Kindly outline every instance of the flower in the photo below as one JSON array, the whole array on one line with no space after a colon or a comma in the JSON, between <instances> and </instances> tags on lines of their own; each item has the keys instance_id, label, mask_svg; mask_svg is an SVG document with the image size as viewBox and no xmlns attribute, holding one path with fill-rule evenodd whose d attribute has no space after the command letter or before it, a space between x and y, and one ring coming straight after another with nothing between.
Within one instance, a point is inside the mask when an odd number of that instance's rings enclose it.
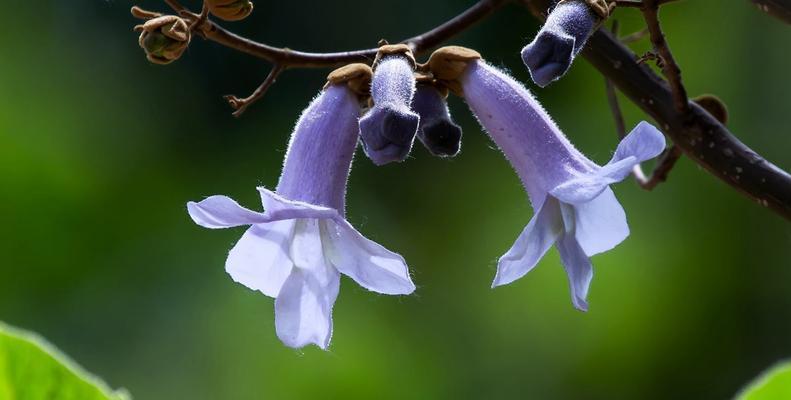
<instances>
[{"instance_id":1,"label":"flower","mask_svg":"<svg viewBox=\"0 0 791 400\"><path fill-rule=\"evenodd\" d=\"M381 47L374 64L375 70L371 86L371 97L374 105L368 113L359 120L360 134L366 155L377 165L383 165L392 162L405 160L411 149L418 128L420 117L409 108L415 92L416 79L414 75L415 61L407 45L386 45Z\"/></svg>"},{"instance_id":2,"label":"flower","mask_svg":"<svg viewBox=\"0 0 791 400\"><path fill-rule=\"evenodd\" d=\"M588 257L611 249L624 240L629 234L625 213L608 185L625 179L637 163L653 158L662 152L665 146L664 136L650 124L642 122L619 144L611 160L604 166L599 166L587 158L572 145L526 88L506 74L480 60L470 62L460 78L465 100L481 124L504 154L518 174L534 208L535 214L509 251L500 258L493 287L508 284L523 276L532 269L553 244L558 248L562 262L567 272L574 306L583 311L587 309L586 297L592 276L592 266Z\"/></svg>"},{"instance_id":3,"label":"flower","mask_svg":"<svg viewBox=\"0 0 791 400\"><path fill-rule=\"evenodd\" d=\"M332 308L338 294L341 273L347 275L366 289L384 294L409 294L415 290L406 264L401 256L364 237L344 219L346 184L358 136L357 120L360 113L359 99L353 89L360 86L355 80L370 78L370 68L363 64L356 64L330 74L329 83L302 114L292 134L280 179L275 192L259 187L265 212L250 211L226 196L211 196L198 203L190 202L187 206L190 216L200 226L214 229L246 225L250 226L230 252L226 262L226 270L236 282L275 298L275 318L277 335L286 346L299 348L312 343L325 350L329 346L332 330Z\"/></svg>"},{"instance_id":4,"label":"flower","mask_svg":"<svg viewBox=\"0 0 791 400\"><path fill-rule=\"evenodd\" d=\"M461 127L454 123L451 118L446 100L447 90L443 94L435 85L420 83L417 87L415 95L412 101L412 108L420 117L420 123L418 129L417 136L427 149L434 155L442 157L451 157L456 155L460 149L462 132Z\"/></svg>"},{"instance_id":5,"label":"flower","mask_svg":"<svg viewBox=\"0 0 791 400\"><path fill-rule=\"evenodd\" d=\"M592 33L597 22L597 16L585 1L578 0L560 2L548 16L545 23L532 42L527 45L522 49L521 54L524 64L528 67L532 80L542 88L560 78L567 72L576 56L582 49Z\"/></svg>"},{"instance_id":6,"label":"flower","mask_svg":"<svg viewBox=\"0 0 791 400\"><path fill-rule=\"evenodd\" d=\"M188 25L182 18L171 15L166 15L153 18L140 25L135 26L134 30L140 32L139 41L140 47L144 49L148 60L153 63L160 64L168 64L180 58L188 46L191 39L191 33Z\"/></svg>"}]
</instances>

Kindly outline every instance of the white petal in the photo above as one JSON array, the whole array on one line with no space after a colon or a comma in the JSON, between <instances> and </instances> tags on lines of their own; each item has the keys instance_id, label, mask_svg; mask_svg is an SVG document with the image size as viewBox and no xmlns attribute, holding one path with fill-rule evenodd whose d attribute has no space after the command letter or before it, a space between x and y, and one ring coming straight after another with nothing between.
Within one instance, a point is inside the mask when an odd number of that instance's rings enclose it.
<instances>
[{"instance_id":1,"label":"white petal","mask_svg":"<svg viewBox=\"0 0 791 400\"><path fill-rule=\"evenodd\" d=\"M538 262L557 239L563 230L561 214L558 200L551 196L547 196L539 211L532 218L509 251L501 257L498 263L498 269L492 287L508 284L522 277L535 267Z\"/></svg>"},{"instance_id":2,"label":"white petal","mask_svg":"<svg viewBox=\"0 0 791 400\"><path fill-rule=\"evenodd\" d=\"M593 274L591 262L573 236L565 234L561 236L556 245L559 251L561 260L568 277L572 300L574 307L582 311L587 311L588 307L586 299Z\"/></svg>"},{"instance_id":3,"label":"white petal","mask_svg":"<svg viewBox=\"0 0 791 400\"><path fill-rule=\"evenodd\" d=\"M199 202L188 202L187 207L189 214L195 223L201 226L212 229L225 228L264 222L268 221L262 213L255 212L241 206L234 200L226 196L215 195L207 198Z\"/></svg>"},{"instance_id":4,"label":"white petal","mask_svg":"<svg viewBox=\"0 0 791 400\"><path fill-rule=\"evenodd\" d=\"M332 309L338 294L340 277L337 271L330 267L307 269L299 268L293 268L275 301L275 319L277 336L287 347L300 348L310 344L314 344L325 350L331 341L332 330Z\"/></svg>"},{"instance_id":5,"label":"white petal","mask_svg":"<svg viewBox=\"0 0 791 400\"><path fill-rule=\"evenodd\" d=\"M293 263L289 255L290 247L293 236L295 221L291 220L284 220L263 224L259 224L251 226L233 248L230 252L226 262L226 270L234 280L254 290L258 290L270 297L276 297L280 291L281 287L291 271Z\"/></svg>"},{"instance_id":6,"label":"white petal","mask_svg":"<svg viewBox=\"0 0 791 400\"><path fill-rule=\"evenodd\" d=\"M666 145L665 139L663 135L659 130L649 123L645 121L641 121L619 144L612 159L608 165L631 156L635 158L636 162L642 162L653 158L659 155L664 149Z\"/></svg>"},{"instance_id":7,"label":"white petal","mask_svg":"<svg viewBox=\"0 0 791 400\"><path fill-rule=\"evenodd\" d=\"M337 210L300 201L293 201L279 195L263 187L258 188L268 220L275 220L305 218L315 218L319 219L326 218L337 218L339 214Z\"/></svg>"},{"instance_id":8,"label":"white petal","mask_svg":"<svg viewBox=\"0 0 791 400\"><path fill-rule=\"evenodd\" d=\"M377 243L366 238L357 231L345 220L325 221L322 233L329 243L327 255L337 270L355 280L358 284L367 289L378 293L394 295L412 293L416 288L410 278L408 268L404 260L400 255L390 251Z\"/></svg>"},{"instance_id":9,"label":"white petal","mask_svg":"<svg viewBox=\"0 0 791 400\"><path fill-rule=\"evenodd\" d=\"M576 238L580 246L588 257L611 249L621 243L629 234L629 229L624 211L611 189L607 188L604 192L590 202L585 203L574 206Z\"/></svg>"}]
</instances>

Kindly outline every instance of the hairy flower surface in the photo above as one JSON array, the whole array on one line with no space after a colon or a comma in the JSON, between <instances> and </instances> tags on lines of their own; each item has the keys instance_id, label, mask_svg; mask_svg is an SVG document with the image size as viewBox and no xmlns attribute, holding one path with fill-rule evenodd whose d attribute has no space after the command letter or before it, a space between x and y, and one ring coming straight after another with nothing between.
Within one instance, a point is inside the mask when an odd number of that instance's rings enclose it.
<instances>
[{"instance_id":1,"label":"hairy flower surface","mask_svg":"<svg viewBox=\"0 0 791 400\"><path fill-rule=\"evenodd\" d=\"M454 123L451 118L445 97L434 85L424 84L418 84L412 103L412 109L421 117L417 135L419 139L433 155L444 157L453 157L460 151L462 132L461 127Z\"/></svg>"},{"instance_id":2,"label":"hairy flower surface","mask_svg":"<svg viewBox=\"0 0 791 400\"><path fill-rule=\"evenodd\" d=\"M569 69L574 59L581 50L592 33L597 21L597 17L592 11L586 2L581 0L560 2L548 16L545 23L532 42L523 48L521 53L523 61L528 68L532 79L538 85L543 87L563 76Z\"/></svg>"},{"instance_id":3,"label":"hairy flower surface","mask_svg":"<svg viewBox=\"0 0 791 400\"><path fill-rule=\"evenodd\" d=\"M625 239L629 233L624 211L608 185L626 178L636 164L656 156L666 147L663 135L649 123L641 122L619 145L611 160L604 166L599 166L587 158L572 145L526 88L509 76L480 60L470 62L461 79L465 100L482 125L507 158L519 176L530 198L535 214L509 251L500 258L493 287L510 283L523 276L533 268L553 244L557 247L569 279L573 305L580 310L587 310L586 298L592 275L592 268L589 257L613 248Z\"/></svg>"},{"instance_id":4,"label":"hairy flower surface","mask_svg":"<svg viewBox=\"0 0 791 400\"><path fill-rule=\"evenodd\" d=\"M411 150L418 127L420 118L417 113L413 112L410 108L415 91L416 81L414 75L414 66L410 59L402 55L395 54L386 56L377 64L371 85L371 97L374 104L370 111L359 121L360 133L365 153L375 164L380 165L405 160Z\"/></svg>"},{"instance_id":5,"label":"hairy flower surface","mask_svg":"<svg viewBox=\"0 0 791 400\"><path fill-rule=\"evenodd\" d=\"M250 227L230 252L226 264L226 270L236 282L275 298L276 332L281 341L290 347L299 348L312 343L325 350L329 346L332 330L332 309L339 290L340 274L345 274L368 290L384 294L409 294L415 290L405 262L401 256L364 237L346 221L344 205L347 180L358 137L358 120L360 109L356 95L346 84L329 84L302 114L293 132L276 192L259 187L265 212L261 213L244 208L226 196L211 196L200 202L188 203L189 214L198 225L209 228L225 228L246 225Z\"/></svg>"}]
</instances>

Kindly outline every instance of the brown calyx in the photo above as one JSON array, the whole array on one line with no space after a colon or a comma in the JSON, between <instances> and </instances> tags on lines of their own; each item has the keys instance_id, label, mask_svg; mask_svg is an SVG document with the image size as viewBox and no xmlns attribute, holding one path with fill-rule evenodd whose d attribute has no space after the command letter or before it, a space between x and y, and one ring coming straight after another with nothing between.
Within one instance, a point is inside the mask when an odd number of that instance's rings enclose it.
<instances>
[{"instance_id":1,"label":"brown calyx","mask_svg":"<svg viewBox=\"0 0 791 400\"><path fill-rule=\"evenodd\" d=\"M476 51L468 48L457 46L447 46L438 49L432 53L427 64L428 69L436 81L436 85L444 87L448 89L455 94L462 96L463 91L459 79L461 75L467 67L470 62L481 59L481 55Z\"/></svg>"},{"instance_id":2,"label":"brown calyx","mask_svg":"<svg viewBox=\"0 0 791 400\"><path fill-rule=\"evenodd\" d=\"M325 89L331 85L338 84L345 84L356 94L362 99L370 95L370 87L373 74L372 69L367 64L359 63L352 63L333 70L327 77L327 82L324 87Z\"/></svg>"},{"instance_id":3,"label":"brown calyx","mask_svg":"<svg viewBox=\"0 0 791 400\"><path fill-rule=\"evenodd\" d=\"M416 63L415 58L409 46L405 44L399 43L401 44L386 44L379 47L377 54L371 67L375 69L379 62L386 57L391 56L400 56L404 57L409 61L413 68L416 68Z\"/></svg>"},{"instance_id":4,"label":"brown calyx","mask_svg":"<svg viewBox=\"0 0 791 400\"><path fill-rule=\"evenodd\" d=\"M140 47L143 48L149 61L159 64L168 64L179 58L187 48L191 39L191 34L189 26L185 20L177 16L171 15L165 15L153 18L140 25L134 27L135 31L140 32L139 43Z\"/></svg>"}]
</instances>

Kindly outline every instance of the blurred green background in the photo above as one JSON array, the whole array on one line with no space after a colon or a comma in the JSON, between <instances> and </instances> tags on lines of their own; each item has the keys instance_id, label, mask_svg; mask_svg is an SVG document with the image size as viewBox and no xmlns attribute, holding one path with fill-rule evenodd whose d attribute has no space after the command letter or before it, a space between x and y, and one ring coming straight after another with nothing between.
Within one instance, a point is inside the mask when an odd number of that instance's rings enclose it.
<instances>
[{"instance_id":1,"label":"blurred green background","mask_svg":"<svg viewBox=\"0 0 791 400\"><path fill-rule=\"evenodd\" d=\"M646 193L629 181L614 187L629 217L632 236L616 249L593 259L595 270L588 314L572 309L564 272L554 249L527 278L491 291L496 259L509 248L532 214L516 175L457 98L450 104L465 133L461 155L448 161L432 157L418 144L405 164L376 167L358 150L348 193L349 219L367 236L406 256L419 288L414 296L396 298L369 293L344 277L334 314L335 332L329 353L313 347L298 351L284 347L274 336L273 300L234 283L223 271L225 255L244 230L208 231L191 223L184 203L214 194L228 194L251 208L260 208L255 185L275 186L290 130L302 109L322 85L327 70L291 70L240 119L233 118L221 94L247 95L266 76L266 63L197 38L182 59L167 67L150 65L137 45L128 1L37 1L5 0L0 45L0 320L38 332L114 387L127 387L137 399L235 399L366 398L726 399L767 366L791 353L791 225L682 158L666 184ZM787 170L791 167L791 76L791 27L763 15L746 1L690 0L663 7L662 20L691 95L714 92L731 107L731 130L754 149ZM232 25L236 31L270 44L315 51L372 47L380 37L395 41L429 28L469 6L473 0L328 1L260 2L250 19ZM595 161L606 162L617 143L600 75L582 59L561 82L534 91L571 139ZM521 7L510 6L453 41L480 50L488 60L529 81L517 53L539 27ZM615 12L625 34L642 28L639 12L627 9ZM630 127L645 117L622 98ZM146 0L136 4L165 12L162 1ZM644 40L633 47L641 52L649 48Z\"/></svg>"}]
</instances>

